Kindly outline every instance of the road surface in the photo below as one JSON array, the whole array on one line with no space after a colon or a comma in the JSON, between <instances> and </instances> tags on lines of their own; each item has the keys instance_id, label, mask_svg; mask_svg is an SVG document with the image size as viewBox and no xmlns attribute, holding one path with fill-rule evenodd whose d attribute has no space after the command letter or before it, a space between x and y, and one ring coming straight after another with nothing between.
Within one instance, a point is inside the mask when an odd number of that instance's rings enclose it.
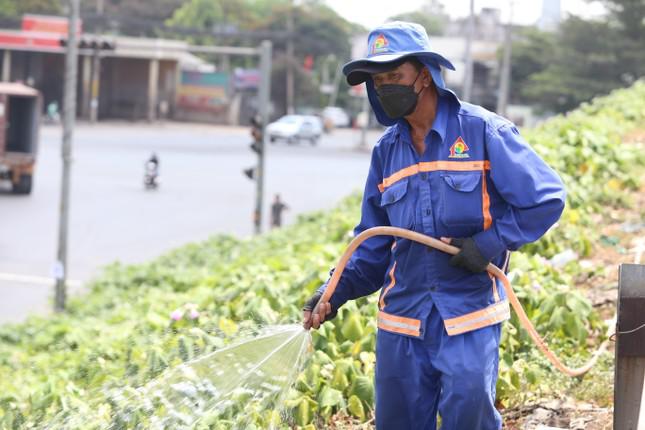
<instances>
[{"instance_id":1,"label":"road surface","mask_svg":"<svg viewBox=\"0 0 645 430\"><path fill-rule=\"evenodd\" d=\"M255 185L241 171L254 165L257 156L247 147L251 140L248 128L223 127L189 124L143 124L111 123L94 125L79 124L74 132L70 223L68 276L72 281L72 291L82 290L82 283L99 274L102 266L117 260L126 263L143 262L188 242L203 240L216 233L228 233L243 237L252 234ZM30 313L46 313L52 307L53 273L57 244L61 165L60 152L61 128L49 125L41 130L40 148L33 193L29 196L15 196L0 189L0 323L21 321ZM284 224L292 223L298 214L332 207L351 191L362 189L369 165L369 150L358 150L359 131L338 130L324 137L316 147L306 143L290 146L284 143L270 144L267 151L264 219L267 226L270 202L276 192L291 209L284 213ZM142 183L145 161L154 150L160 158L161 187L154 191L145 191ZM378 137L378 131L367 134L372 145Z\"/></svg>"}]
</instances>

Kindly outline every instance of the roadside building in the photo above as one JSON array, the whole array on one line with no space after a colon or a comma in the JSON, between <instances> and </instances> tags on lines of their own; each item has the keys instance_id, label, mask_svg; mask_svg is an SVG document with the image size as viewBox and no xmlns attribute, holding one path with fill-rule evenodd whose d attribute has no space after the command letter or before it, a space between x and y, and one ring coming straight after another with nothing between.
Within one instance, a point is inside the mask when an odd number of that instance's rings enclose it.
<instances>
[{"instance_id":1,"label":"roadside building","mask_svg":"<svg viewBox=\"0 0 645 430\"><path fill-rule=\"evenodd\" d=\"M218 71L206 61L190 53L190 47L185 41L88 34L79 26L79 56L77 96L78 116L83 119L92 120L114 119L154 121L158 119L170 119L237 124L244 104L236 89L237 78L227 71ZM24 15L20 29L0 29L0 79L6 82L21 82L41 90L45 108L53 101L62 107L65 58L65 42L68 30L67 19L63 17ZM257 87L246 83L242 92L256 91Z\"/></svg>"}]
</instances>

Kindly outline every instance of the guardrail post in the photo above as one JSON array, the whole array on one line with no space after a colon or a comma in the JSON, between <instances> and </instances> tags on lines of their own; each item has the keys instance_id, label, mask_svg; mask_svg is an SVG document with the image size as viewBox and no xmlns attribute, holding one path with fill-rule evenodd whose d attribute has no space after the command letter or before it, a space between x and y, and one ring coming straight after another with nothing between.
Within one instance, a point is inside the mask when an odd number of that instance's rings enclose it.
<instances>
[{"instance_id":1,"label":"guardrail post","mask_svg":"<svg viewBox=\"0 0 645 430\"><path fill-rule=\"evenodd\" d=\"M633 264L622 264L619 271L618 304L615 361L614 414L614 429L623 430L645 430L645 281L645 265Z\"/></svg>"}]
</instances>

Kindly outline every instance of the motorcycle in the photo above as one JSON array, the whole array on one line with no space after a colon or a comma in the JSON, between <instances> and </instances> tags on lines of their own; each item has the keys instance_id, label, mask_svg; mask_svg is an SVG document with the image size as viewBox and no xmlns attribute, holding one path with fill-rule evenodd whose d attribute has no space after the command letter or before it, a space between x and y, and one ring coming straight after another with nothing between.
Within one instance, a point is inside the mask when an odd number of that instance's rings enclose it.
<instances>
[{"instance_id":1,"label":"motorcycle","mask_svg":"<svg viewBox=\"0 0 645 430\"><path fill-rule=\"evenodd\" d=\"M147 162L145 167L144 182L144 186L146 190L157 189L160 183L158 172L157 164L151 161Z\"/></svg>"}]
</instances>

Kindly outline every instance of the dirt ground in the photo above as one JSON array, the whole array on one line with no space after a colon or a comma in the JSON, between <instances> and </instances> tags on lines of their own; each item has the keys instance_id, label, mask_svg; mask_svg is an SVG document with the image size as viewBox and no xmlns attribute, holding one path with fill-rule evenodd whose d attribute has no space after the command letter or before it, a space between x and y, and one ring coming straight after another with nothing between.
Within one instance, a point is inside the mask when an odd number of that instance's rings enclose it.
<instances>
[{"instance_id":1,"label":"dirt ground","mask_svg":"<svg viewBox=\"0 0 645 430\"><path fill-rule=\"evenodd\" d=\"M584 260L584 264L605 268L604 272L587 278L576 279L576 287L583 291L605 320L610 320L615 316L617 296L618 275L620 264L625 263L645 264L645 171L638 182L642 185L638 192L633 193L629 208L621 209L611 209L607 212L595 215L594 220L600 228L601 240L594 244L592 255ZM504 428L508 430L553 430L557 429L580 430L609 430L613 428L613 399L604 399L609 405L602 406L589 402L576 400L570 397L564 397L559 399L544 399L534 404L503 411L505 424ZM645 149L645 130L639 130L629 134L625 140ZM609 342L608 349L610 354L614 355L614 342Z\"/></svg>"}]
</instances>

